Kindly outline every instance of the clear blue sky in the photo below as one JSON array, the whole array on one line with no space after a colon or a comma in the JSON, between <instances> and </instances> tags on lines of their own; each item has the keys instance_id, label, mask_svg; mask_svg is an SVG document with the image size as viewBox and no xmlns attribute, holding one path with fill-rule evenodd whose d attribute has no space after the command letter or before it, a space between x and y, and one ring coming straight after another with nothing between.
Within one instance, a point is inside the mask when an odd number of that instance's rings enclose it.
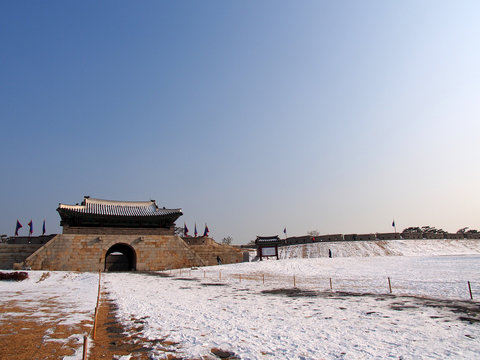
<instances>
[{"instance_id":1,"label":"clear blue sky","mask_svg":"<svg viewBox=\"0 0 480 360\"><path fill-rule=\"evenodd\" d=\"M428 225L454 231L465 226L480 229L480 3L476 1L379 1L354 1L8 1L0 2L0 61L1 177L0 233L13 234L17 217L25 227L19 233L27 235L27 223L32 218L38 235L42 220L46 219L48 233L60 232L57 203L80 203L84 195L115 200L156 200L160 206L183 208L184 214L176 224L186 222L192 232L195 221L201 233L206 221L216 241L230 234L236 243L245 243L259 235L280 234L286 225L289 235L302 235L313 229L325 233L357 233L390 231L393 218L399 228Z\"/></svg>"}]
</instances>

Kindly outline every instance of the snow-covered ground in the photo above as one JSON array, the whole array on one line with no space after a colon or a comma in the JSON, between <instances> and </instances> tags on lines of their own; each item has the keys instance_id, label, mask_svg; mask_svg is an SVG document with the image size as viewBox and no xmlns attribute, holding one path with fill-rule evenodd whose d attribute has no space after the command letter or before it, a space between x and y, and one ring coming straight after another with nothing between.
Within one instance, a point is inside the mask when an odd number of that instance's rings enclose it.
<instances>
[{"instance_id":1,"label":"snow-covered ground","mask_svg":"<svg viewBox=\"0 0 480 360\"><path fill-rule=\"evenodd\" d=\"M138 328L138 320L144 324L141 336L151 340L164 339L171 342L153 341L152 359L164 359L169 353L189 359L213 359L212 348L219 348L234 353L242 359L479 359L480 348L480 252L465 245L454 248L446 243L431 249L432 255L425 248L435 245L430 240L427 244L411 243L401 251L429 256L412 256L326 257L273 260L153 273L105 273L102 277L102 286L105 294L118 305L117 315L126 328ZM36 318L47 320L56 315L43 304L53 303L64 324L73 324L92 319L96 300L98 274L90 273L29 271L29 280L21 282L0 281L0 303L17 302L24 308L34 310ZM0 325L8 324L8 319L21 313L0 313ZM470 300L467 281L472 286L474 301ZM79 352L68 359L81 359L81 346L79 342ZM389 293L388 278L391 284L393 294ZM398 242L397 248L405 246ZM80 338L85 334L74 334Z\"/></svg>"},{"instance_id":2,"label":"snow-covered ground","mask_svg":"<svg viewBox=\"0 0 480 360\"><path fill-rule=\"evenodd\" d=\"M243 359L441 359L449 358L478 359L480 352L480 304L470 301L467 282L471 282L474 298L480 298L480 255L465 256L336 258L298 259L237 264L172 272L169 277L141 274L110 273L104 276L104 286L114 301L119 305L118 314L125 324L141 318L144 322L144 335L151 339L167 338L180 344L180 352L189 357L209 356L211 348L219 348L233 352ZM391 279L394 295L389 295L387 276ZM156 358L164 358L165 352L154 350ZM333 291L329 290L332 277ZM369 293L360 297L357 293Z\"/></svg>"},{"instance_id":3,"label":"snow-covered ground","mask_svg":"<svg viewBox=\"0 0 480 360\"><path fill-rule=\"evenodd\" d=\"M0 281L0 295L1 303L13 301L24 309L35 310L35 318L40 321L47 320L51 317L59 313L64 315L59 321L59 325L68 325L77 324L85 320L92 320L93 315L96 304L98 287L98 274L90 273L29 271L29 278L23 281L18 282L14 281ZM5 318L9 316L22 316L22 313L0 313L0 322ZM56 313L52 313L51 307L44 306L54 304Z\"/></svg>"},{"instance_id":4,"label":"snow-covered ground","mask_svg":"<svg viewBox=\"0 0 480 360\"><path fill-rule=\"evenodd\" d=\"M454 255L461 255L480 254L480 240L456 240L442 239L430 240L424 239L420 240L414 239L409 240L346 241L336 242L321 242L306 244L287 246L279 248L279 255L281 259L298 258L307 258L328 257L330 249L335 257L398 256L416 256L420 255L427 256ZM256 251L252 251L252 255L256 256Z\"/></svg>"}]
</instances>

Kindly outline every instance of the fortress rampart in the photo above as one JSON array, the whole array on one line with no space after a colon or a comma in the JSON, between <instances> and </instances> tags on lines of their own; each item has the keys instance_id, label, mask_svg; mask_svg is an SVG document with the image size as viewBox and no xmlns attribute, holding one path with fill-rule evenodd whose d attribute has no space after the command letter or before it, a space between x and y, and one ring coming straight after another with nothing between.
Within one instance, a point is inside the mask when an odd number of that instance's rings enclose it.
<instances>
[{"instance_id":1,"label":"fortress rampart","mask_svg":"<svg viewBox=\"0 0 480 360\"><path fill-rule=\"evenodd\" d=\"M346 242L363 241L394 240L417 240L428 239L432 240L455 239L460 240L469 239L473 240L480 239L480 233L450 233L409 232L405 233L381 233L359 234L326 234L314 236L310 235L292 237L288 237L285 239L280 239L279 246L285 246L324 242ZM256 245L243 245L244 248L256 248Z\"/></svg>"}]
</instances>

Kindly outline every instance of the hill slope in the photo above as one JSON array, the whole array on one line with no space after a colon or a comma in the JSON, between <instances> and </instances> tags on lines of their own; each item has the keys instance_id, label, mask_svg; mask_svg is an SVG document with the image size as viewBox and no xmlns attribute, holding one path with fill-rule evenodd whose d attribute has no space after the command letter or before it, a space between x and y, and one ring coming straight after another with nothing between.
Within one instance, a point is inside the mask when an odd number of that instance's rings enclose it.
<instances>
[{"instance_id":1,"label":"hill slope","mask_svg":"<svg viewBox=\"0 0 480 360\"><path fill-rule=\"evenodd\" d=\"M327 242L297 245L287 246L279 248L279 256L281 259L300 258L308 258L329 257L329 248L332 252L333 257L356 257L379 256L431 256L454 255L465 255L480 254L480 240L445 240L414 240L360 241Z\"/></svg>"}]
</instances>

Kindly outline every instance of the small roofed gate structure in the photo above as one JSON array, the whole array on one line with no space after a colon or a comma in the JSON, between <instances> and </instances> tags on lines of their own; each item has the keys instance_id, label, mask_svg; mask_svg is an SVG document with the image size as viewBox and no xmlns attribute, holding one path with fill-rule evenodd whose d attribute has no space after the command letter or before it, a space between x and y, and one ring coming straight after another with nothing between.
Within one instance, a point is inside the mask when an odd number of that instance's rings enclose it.
<instances>
[{"instance_id":1,"label":"small roofed gate structure","mask_svg":"<svg viewBox=\"0 0 480 360\"><path fill-rule=\"evenodd\" d=\"M266 236L268 237L257 236L255 243L257 247L257 255L260 259L262 261L264 257L275 257L279 260L278 251L278 246L283 242L278 235L273 236Z\"/></svg>"}]
</instances>

